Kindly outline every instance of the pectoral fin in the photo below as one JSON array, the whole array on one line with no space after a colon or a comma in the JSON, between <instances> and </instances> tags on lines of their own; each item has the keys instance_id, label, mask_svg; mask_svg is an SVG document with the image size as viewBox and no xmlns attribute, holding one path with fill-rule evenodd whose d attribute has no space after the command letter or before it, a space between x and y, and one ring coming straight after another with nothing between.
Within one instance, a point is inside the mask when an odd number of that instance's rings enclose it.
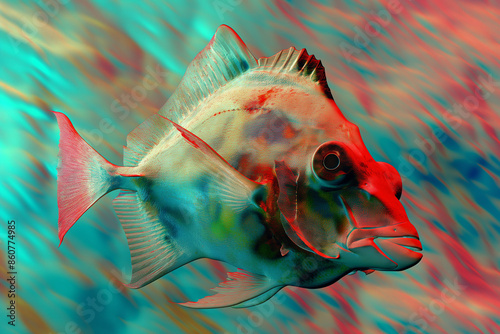
<instances>
[{"instance_id":1,"label":"pectoral fin","mask_svg":"<svg viewBox=\"0 0 500 334\"><path fill-rule=\"evenodd\" d=\"M220 283L219 286L212 289L214 291L218 293L214 295L205 297L195 302L190 302L180 303L180 305L192 308L214 308L234 306L237 305L266 293L271 289L275 288L272 284L270 279L265 276L246 272L233 272L228 274L228 279L225 281ZM279 290L279 289L269 296L270 297Z\"/></svg>"},{"instance_id":2,"label":"pectoral fin","mask_svg":"<svg viewBox=\"0 0 500 334\"><path fill-rule=\"evenodd\" d=\"M200 138L181 126L169 120L172 124L181 134L187 142L203 154L203 158L198 161L200 167L204 168L211 178L211 185L219 198L224 202L230 206L236 211L242 211L250 205L254 203L253 199L263 186L262 184L253 181L247 178L239 172L233 167L222 157L206 143Z\"/></svg>"}]
</instances>

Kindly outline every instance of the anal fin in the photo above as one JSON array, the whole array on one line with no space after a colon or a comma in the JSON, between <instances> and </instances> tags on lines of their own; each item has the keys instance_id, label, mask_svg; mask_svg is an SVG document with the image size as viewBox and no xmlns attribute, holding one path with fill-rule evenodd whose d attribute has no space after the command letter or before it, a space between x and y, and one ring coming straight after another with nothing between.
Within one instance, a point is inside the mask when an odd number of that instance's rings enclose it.
<instances>
[{"instance_id":1,"label":"anal fin","mask_svg":"<svg viewBox=\"0 0 500 334\"><path fill-rule=\"evenodd\" d=\"M236 308L244 308L249 307L256 306L263 303L267 301L283 288L283 286L278 286L254 298L241 303L233 306L231 307Z\"/></svg>"},{"instance_id":2,"label":"anal fin","mask_svg":"<svg viewBox=\"0 0 500 334\"><path fill-rule=\"evenodd\" d=\"M132 268L132 274L130 282L126 286L132 288L139 288L152 282L169 272L192 260L185 252L169 235L169 231L159 220L156 210L152 207L150 207L139 198L137 192L133 191L122 191L119 195L113 202L113 206L125 232L131 254Z\"/></svg>"},{"instance_id":3,"label":"anal fin","mask_svg":"<svg viewBox=\"0 0 500 334\"><path fill-rule=\"evenodd\" d=\"M179 305L192 308L215 308L232 306L237 305L266 293L271 289L273 289L273 286L269 278L265 276L246 272L233 272L228 274L228 279L225 281L220 283L218 287L210 289L218 293L214 295L205 297L195 302L191 302L179 303Z\"/></svg>"}]
</instances>

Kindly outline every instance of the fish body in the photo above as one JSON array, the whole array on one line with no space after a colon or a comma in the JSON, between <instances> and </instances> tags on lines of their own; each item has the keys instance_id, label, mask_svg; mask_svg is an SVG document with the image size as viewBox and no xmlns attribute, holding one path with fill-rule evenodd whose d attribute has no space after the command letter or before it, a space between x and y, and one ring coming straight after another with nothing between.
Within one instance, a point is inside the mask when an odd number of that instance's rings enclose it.
<instances>
[{"instance_id":1,"label":"fish body","mask_svg":"<svg viewBox=\"0 0 500 334\"><path fill-rule=\"evenodd\" d=\"M228 280L215 289L217 294L181 305L198 308L253 306L263 302L287 285L311 288L327 286L354 270L403 270L416 264L421 258L421 247L416 230L410 223L400 202L401 180L396 170L388 164L374 161L364 145L357 127L346 119L333 100L321 62L304 50L286 49L269 58L255 59L236 33L228 26L221 26L208 45L191 63L179 86L162 109L128 135L123 167L108 162L83 141L65 115L56 112L61 131L60 151L61 163L58 180L59 236L61 240L78 218L99 198L111 190L123 189L113 204L127 237L132 259L132 278L128 286L139 289L188 262L202 258L210 258L231 264L243 270L228 274Z\"/></svg>"}]
</instances>

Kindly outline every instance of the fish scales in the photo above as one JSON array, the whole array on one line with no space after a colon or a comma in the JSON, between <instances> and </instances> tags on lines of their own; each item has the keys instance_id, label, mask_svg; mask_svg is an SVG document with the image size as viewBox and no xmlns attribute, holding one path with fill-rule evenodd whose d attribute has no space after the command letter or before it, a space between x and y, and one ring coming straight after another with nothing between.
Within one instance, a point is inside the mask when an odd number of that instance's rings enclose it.
<instances>
[{"instance_id":1,"label":"fish scales","mask_svg":"<svg viewBox=\"0 0 500 334\"><path fill-rule=\"evenodd\" d=\"M191 261L207 258L225 262L241 268L212 290L216 293L194 302L185 302L180 305L194 308L247 307L263 303L285 286L316 288L333 284L347 274L360 270L368 273L374 270L404 270L420 262L422 248L415 228L409 221L399 199L402 187L400 176L391 165L373 159L364 145L358 128L346 119L336 104L326 82L325 71L320 61L305 51L292 48L282 50L272 57L256 59L236 33L228 26L221 26L205 49L201 51L189 66L179 86L159 112L151 117L129 134L124 152L124 167L111 164L82 139L64 114L55 112L61 131L60 148L61 162L58 179L59 235L61 241L78 218L102 196L115 189L123 190L112 203L128 240L132 263L131 288L141 288Z\"/></svg>"}]
</instances>

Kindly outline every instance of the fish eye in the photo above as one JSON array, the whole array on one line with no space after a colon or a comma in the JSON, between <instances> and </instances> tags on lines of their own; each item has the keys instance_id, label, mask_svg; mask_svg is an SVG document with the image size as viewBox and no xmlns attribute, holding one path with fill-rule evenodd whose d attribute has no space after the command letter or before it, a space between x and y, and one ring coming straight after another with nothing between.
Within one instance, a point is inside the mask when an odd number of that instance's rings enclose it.
<instances>
[{"instance_id":1,"label":"fish eye","mask_svg":"<svg viewBox=\"0 0 500 334\"><path fill-rule=\"evenodd\" d=\"M344 184L351 169L351 165L348 153L349 150L341 143L332 141L323 144L318 147L313 155L312 168L314 175L326 186L335 188L342 184Z\"/></svg>"},{"instance_id":2,"label":"fish eye","mask_svg":"<svg viewBox=\"0 0 500 334\"><path fill-rule=\"evenodd\" d=\"M323 159L323 165L327 170L332 171L336 169L340 166L340 158L337 153L328 153Z\"/></svg>"}]
</instances>

